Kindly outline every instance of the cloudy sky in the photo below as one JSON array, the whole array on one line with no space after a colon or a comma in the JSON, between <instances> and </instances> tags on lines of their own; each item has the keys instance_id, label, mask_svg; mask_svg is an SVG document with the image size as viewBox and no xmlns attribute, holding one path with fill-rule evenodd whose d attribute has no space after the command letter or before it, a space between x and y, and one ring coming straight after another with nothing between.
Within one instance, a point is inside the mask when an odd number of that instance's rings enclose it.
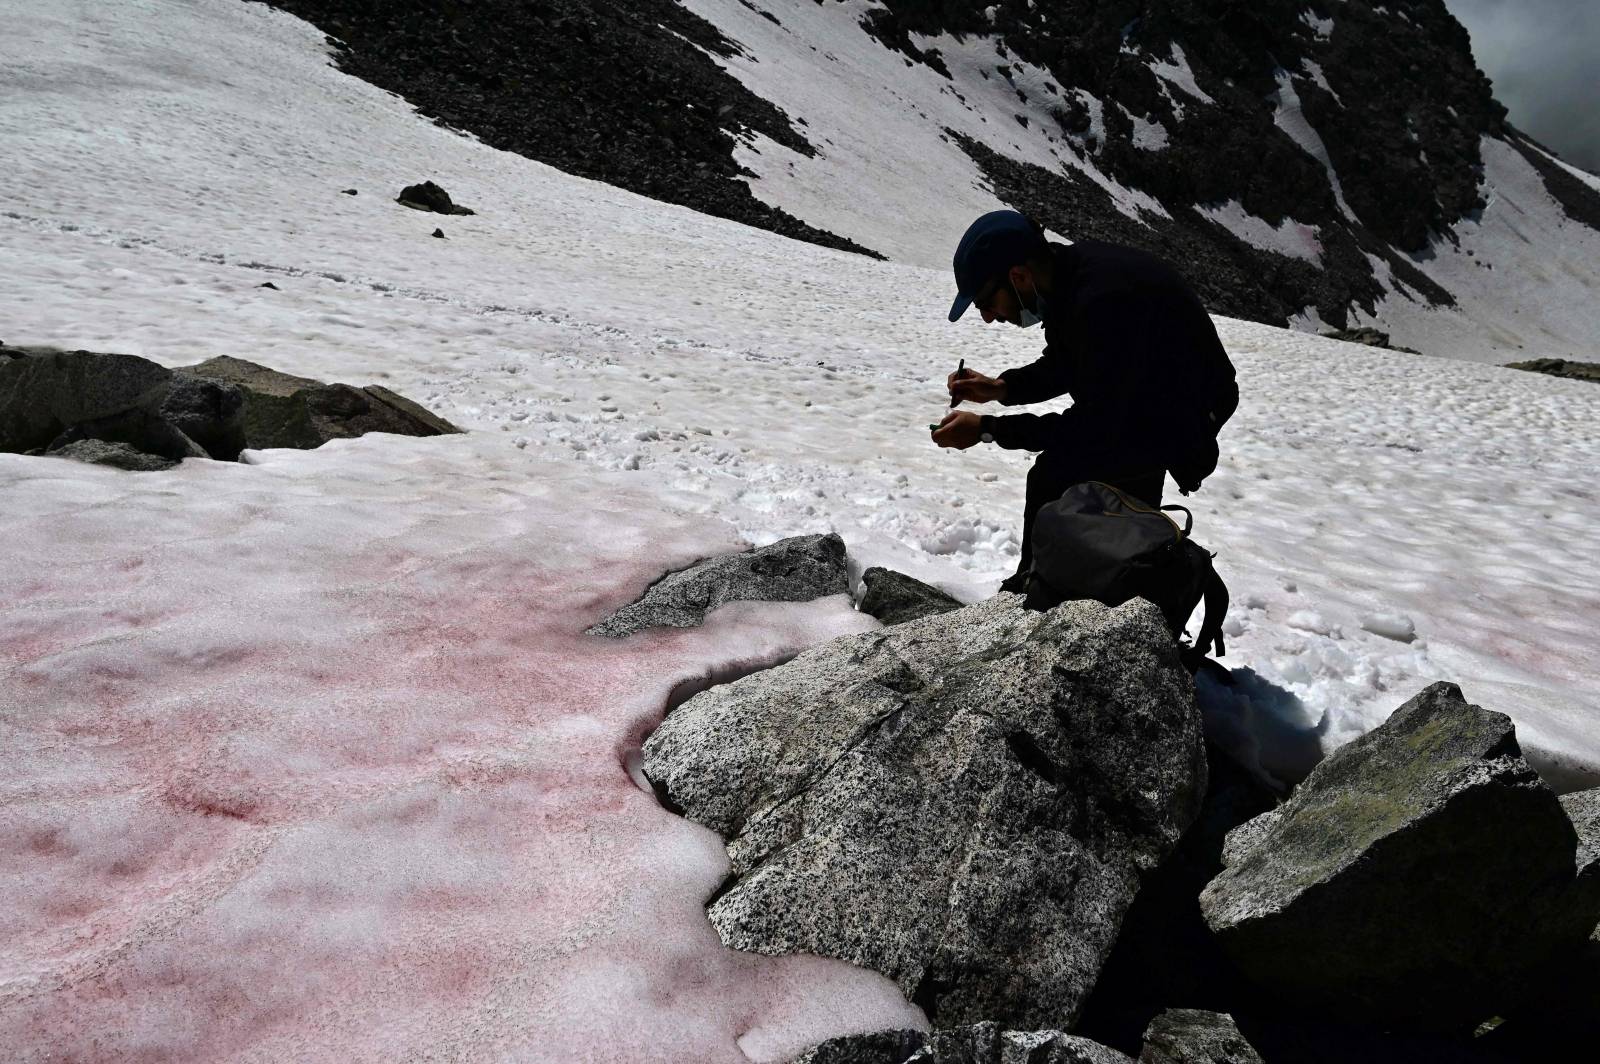
<instances>
[{"instance_id":1,"label":"cloudy sky","mask_svg":"<svg viewBox=\"0 0 1600 1064\"><path fill-rule=\"evenodd\" d=\"M1562 156L1567 162L1600 172L1600 3L1595 0L1445 0L1446 6L1469 31L1478 65L1493 80L1496 98L1508 108L1511 122Z\"/></svg>"}]
</instances>

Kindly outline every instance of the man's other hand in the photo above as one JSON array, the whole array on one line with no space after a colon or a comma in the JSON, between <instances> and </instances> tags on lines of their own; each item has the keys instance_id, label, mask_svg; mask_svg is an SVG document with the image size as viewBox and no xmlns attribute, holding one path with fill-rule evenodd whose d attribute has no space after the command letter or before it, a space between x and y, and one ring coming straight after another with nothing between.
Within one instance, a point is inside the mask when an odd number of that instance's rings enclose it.
<instances>
[{"instance_id":1,"label":"man's other hand","mask_svg":"<svg viewBox=\"0 0 1600 1064\"><path fill-rule=\"evenodd\" d=\"M987 376L970 369L958 372L952 372L947 379L947 387L954 403L964 401L983 403L1005 399L1007 386L1004 380Z\"/></svg>"},{"instance_id":2,"label":"man's other hand","mask_svg":"<svg viewBox=\"0 0 1600 1064\"><path fill-rule=\"evenodd\" d=\"M941 448L967 449L979 442L981 427L981 415L967 411L955 411L946 415L932 433L932 439Z\"/></svg>"}]
</instances>

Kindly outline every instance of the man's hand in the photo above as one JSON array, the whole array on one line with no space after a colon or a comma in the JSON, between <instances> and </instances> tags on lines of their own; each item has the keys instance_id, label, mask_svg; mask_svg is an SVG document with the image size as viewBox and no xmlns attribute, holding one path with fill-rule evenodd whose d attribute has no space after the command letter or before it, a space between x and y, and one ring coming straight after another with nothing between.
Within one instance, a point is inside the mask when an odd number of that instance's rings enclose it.
<instances>
[{"instance_id":1,"label":"man's hand","mask_svg":"<svg viewBox=\"0 0 1600 1064\"><path fill-rule=\"evenodd\" d=\"M981 415L967 411L954 411L945 416L932 433L932 439L940 448L968 449L979 441L981 430Z\"/></svg>"},{"instance_id":2,"label":"man's hand","mask_svg":"<svg viewBox=\"0 0 1600 1064\"><path fill-rule=\"evenodd\" d=\"M983 403L1005 399L1007 387L1003 379L989 377L970 369L958 373L952 372L947 379L947 387L954 403L964 401Z\"/></svg>"}]
</instances>

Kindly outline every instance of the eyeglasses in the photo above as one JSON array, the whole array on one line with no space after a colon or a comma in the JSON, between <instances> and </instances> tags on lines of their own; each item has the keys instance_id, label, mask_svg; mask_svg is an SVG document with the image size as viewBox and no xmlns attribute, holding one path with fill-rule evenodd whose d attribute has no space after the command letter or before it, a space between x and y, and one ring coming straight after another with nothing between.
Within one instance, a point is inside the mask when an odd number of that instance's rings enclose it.
<instances>
[{"instance_id":1,"label":"eyeglasses","mask_svg":"<svg viewBox=\"0 0 1600 1064\"><path fill-rule=\"evenodd\" d=\"M994 316L994 309L989 305L1009 279L1009 274L997 278L990 282L973 297L973 304L981 311Z\"/></svg>"}]
</instances>

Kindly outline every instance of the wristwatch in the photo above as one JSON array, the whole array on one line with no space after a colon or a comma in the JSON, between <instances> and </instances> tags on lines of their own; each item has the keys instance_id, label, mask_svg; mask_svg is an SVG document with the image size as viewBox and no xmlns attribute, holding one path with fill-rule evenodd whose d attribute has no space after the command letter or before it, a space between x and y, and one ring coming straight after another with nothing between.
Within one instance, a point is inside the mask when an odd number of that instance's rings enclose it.
<instances>
[{"instance_id":1,"label":"wristwatch","mask_svg":"<svg viewBox=\"0 0 1600 1064\"><path fill-rule=\"evenodd\" d=\"M994 436L990 429L990 415L983 415L980 419L980 431L979 440L983 443L994 443Z\"/></svg>"}]
</instances>

